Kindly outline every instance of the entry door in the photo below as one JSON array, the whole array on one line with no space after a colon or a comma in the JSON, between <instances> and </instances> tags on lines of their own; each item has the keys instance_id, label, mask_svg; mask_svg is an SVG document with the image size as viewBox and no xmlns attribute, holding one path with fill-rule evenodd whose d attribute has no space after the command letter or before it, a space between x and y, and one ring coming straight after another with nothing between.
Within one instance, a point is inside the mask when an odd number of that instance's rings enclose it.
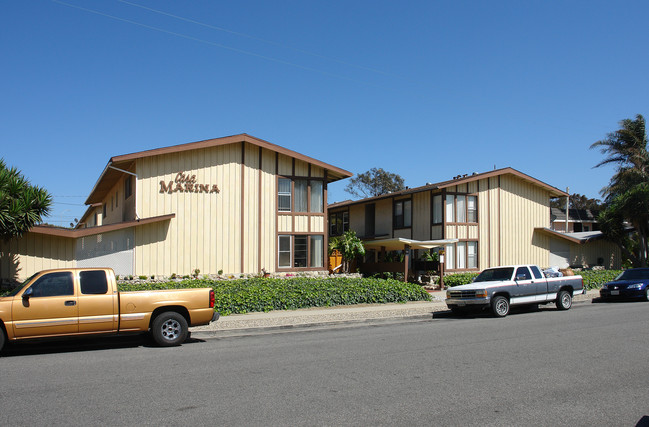
<instances>
[{"instance_id":1,"label":"entry door","mask_svg":"<svg viewBox=\"0 0 649 427\"><path fill-rule=\"evenodd\" d=\"M78 332L78 307L75 293L73 276L72 272L53 272L41 276L27 289L15 297L12 306L14 336L19 337L26 337L45 336L63 334L72 334ZM24 299L23 295L30 295Z\"/></svg>"}]
</instances>

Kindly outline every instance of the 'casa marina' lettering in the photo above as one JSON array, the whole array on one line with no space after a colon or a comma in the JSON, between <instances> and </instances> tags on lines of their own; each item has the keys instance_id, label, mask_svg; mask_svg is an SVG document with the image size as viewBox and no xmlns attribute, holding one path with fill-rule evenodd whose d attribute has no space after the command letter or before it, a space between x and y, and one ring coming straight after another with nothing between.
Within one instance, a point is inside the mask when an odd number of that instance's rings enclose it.
<instances>
[{"instance_id":1,"label":"'casa marina' lettering","mask_svg":"<svg viewBox=\"0 0 649 427\"><path fill-rule=\"evenodd\" d=\"M196 175L187 175L182 171L175 176L174 181L169 181L168 184L164 181L160 181L160 193L166 193L171 194L176 192L195 193L220 193L220 190L216 184L200 184L196 182Z\"/></svg>"}]
</instances>

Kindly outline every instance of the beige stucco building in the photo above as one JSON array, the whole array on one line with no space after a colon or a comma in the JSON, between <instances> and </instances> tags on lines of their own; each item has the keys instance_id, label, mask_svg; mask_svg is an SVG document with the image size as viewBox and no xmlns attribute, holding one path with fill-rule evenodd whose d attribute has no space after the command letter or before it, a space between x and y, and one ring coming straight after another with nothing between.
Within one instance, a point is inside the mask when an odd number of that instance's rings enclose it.
<instances>
[{"instance_id":1,"label":"beige stucco building","mask_svg":"<svg viewBox=\"0 0 649 427\"><path fill-rule=\"evenodd\" d=\"M599 239L594 235L581 238L550 231L550 198L567 197L567 193L512 168L505 168L484 173L458 176L451 180L356 201L348 201L334 204L329 207L329 236L336 236L347 230L354 230L371 251L364 263L377 263L388 251L409 249L410 260L419 258L426 249L444 250L445 272L476 271L493 266L513 264L536 264L542 267L592 266L601 264L607 268L620 268L619 250L614 244Z\"/></svg>"},{"instance_id":2,"label":"beige stucco building","mask_svg":"<svg viewBox=\"0 0 649 427\"><path fill-rule=\"evenodd\" d=\"M119 275L161 276L198 274L258 274L263 270L274 272L326 271L327 184L353 175L347 171L246 134L242 134L112 157L102 172L86 201L88 209L75 229L36 226L22 237L1 245L0 277L4 280L21 280L42 269L64 267L106 266L114 268Z\"/></svg>"}]
</instances>

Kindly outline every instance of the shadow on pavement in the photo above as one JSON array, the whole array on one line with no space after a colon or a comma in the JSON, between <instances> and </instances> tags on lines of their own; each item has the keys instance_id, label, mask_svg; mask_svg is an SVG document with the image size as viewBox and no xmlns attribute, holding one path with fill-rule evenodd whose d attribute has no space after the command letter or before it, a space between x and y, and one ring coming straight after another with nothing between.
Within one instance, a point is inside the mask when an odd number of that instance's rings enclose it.
<instances>
[{"instance_id":1,"label":"shadow on pavement","mask_svg":"<svg viewBox=\"0 0 649 427\"><path fill-rule=\"evenodd\" d=\"M6 343L0 355L0 357L10 357L47 354L110 350L141 347L158 347L153 340L148 334L136 334L132 335L95 337L74 337L43 339ZM183 345L189 345L197 343L205 342L205 340L189 337Z\"/></svg>"},{"instance_id":2,"label":"shadow on pavement","mask_svg":"<svg viewBox=\"0 0 649 427\"><path fill-rule=\"evenodd\" d=\"M489 309L479 310L481 309L467 309L459 313L454 313L450 311L433 312L433 319L463 319L486 318L495 318ZM507 317L536 312L551 310L556 310L555 306L549 304L545 306L528 305L511 307Z\"/></svg>"},{"instance_id":3,"label":"shadow on pavement","mask_svg":"<svg viewBox=\"0 0 649 427\"><path fill-rule=\"evenodd\" d=\"M615 298L608 298L604 299L600 297L592 298L592 304L604 304L627 303L647 303L643 299L637 298L621 298L623 297Z\"/></svg>"}]
</instances>

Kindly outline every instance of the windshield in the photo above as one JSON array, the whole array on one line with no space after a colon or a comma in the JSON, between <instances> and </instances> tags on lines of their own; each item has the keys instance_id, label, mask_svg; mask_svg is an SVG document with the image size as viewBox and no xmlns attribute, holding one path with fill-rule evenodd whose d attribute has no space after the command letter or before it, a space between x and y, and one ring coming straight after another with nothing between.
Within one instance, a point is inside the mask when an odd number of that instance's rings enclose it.
<instances>
[{"instance_id":1,"label":"windshield","mask_svg":"<svg viewBox=\"0 0 649 427\"><path fill-rule=\"evenodd\" d=\"M6 295L4 296L12 297L10 296L15 296L24 286L25 285L35 277L38 273L36 273L30 277L23 282Z\"/></svg>"},{"instance_id":2,"label":"windshield","mask_svg":"<svg viewBox=\"0 0 649 427\"><path fill-rule=\"evenodd\" d=\"M507 268L498 268L485 270L477 276L474 282L500 281L511 280L514 269L512 266Z\"/></svg>"},{"instance_id":3,"label":"windshield","mask_svg":"<svg viewBox=\"0 0 649 427\"><path fill-rule=\"evenodd\" d=\"M638 280L649 279L649 269L630 269L622 272L615 280Z\"/></svg>"}]
</instances>

